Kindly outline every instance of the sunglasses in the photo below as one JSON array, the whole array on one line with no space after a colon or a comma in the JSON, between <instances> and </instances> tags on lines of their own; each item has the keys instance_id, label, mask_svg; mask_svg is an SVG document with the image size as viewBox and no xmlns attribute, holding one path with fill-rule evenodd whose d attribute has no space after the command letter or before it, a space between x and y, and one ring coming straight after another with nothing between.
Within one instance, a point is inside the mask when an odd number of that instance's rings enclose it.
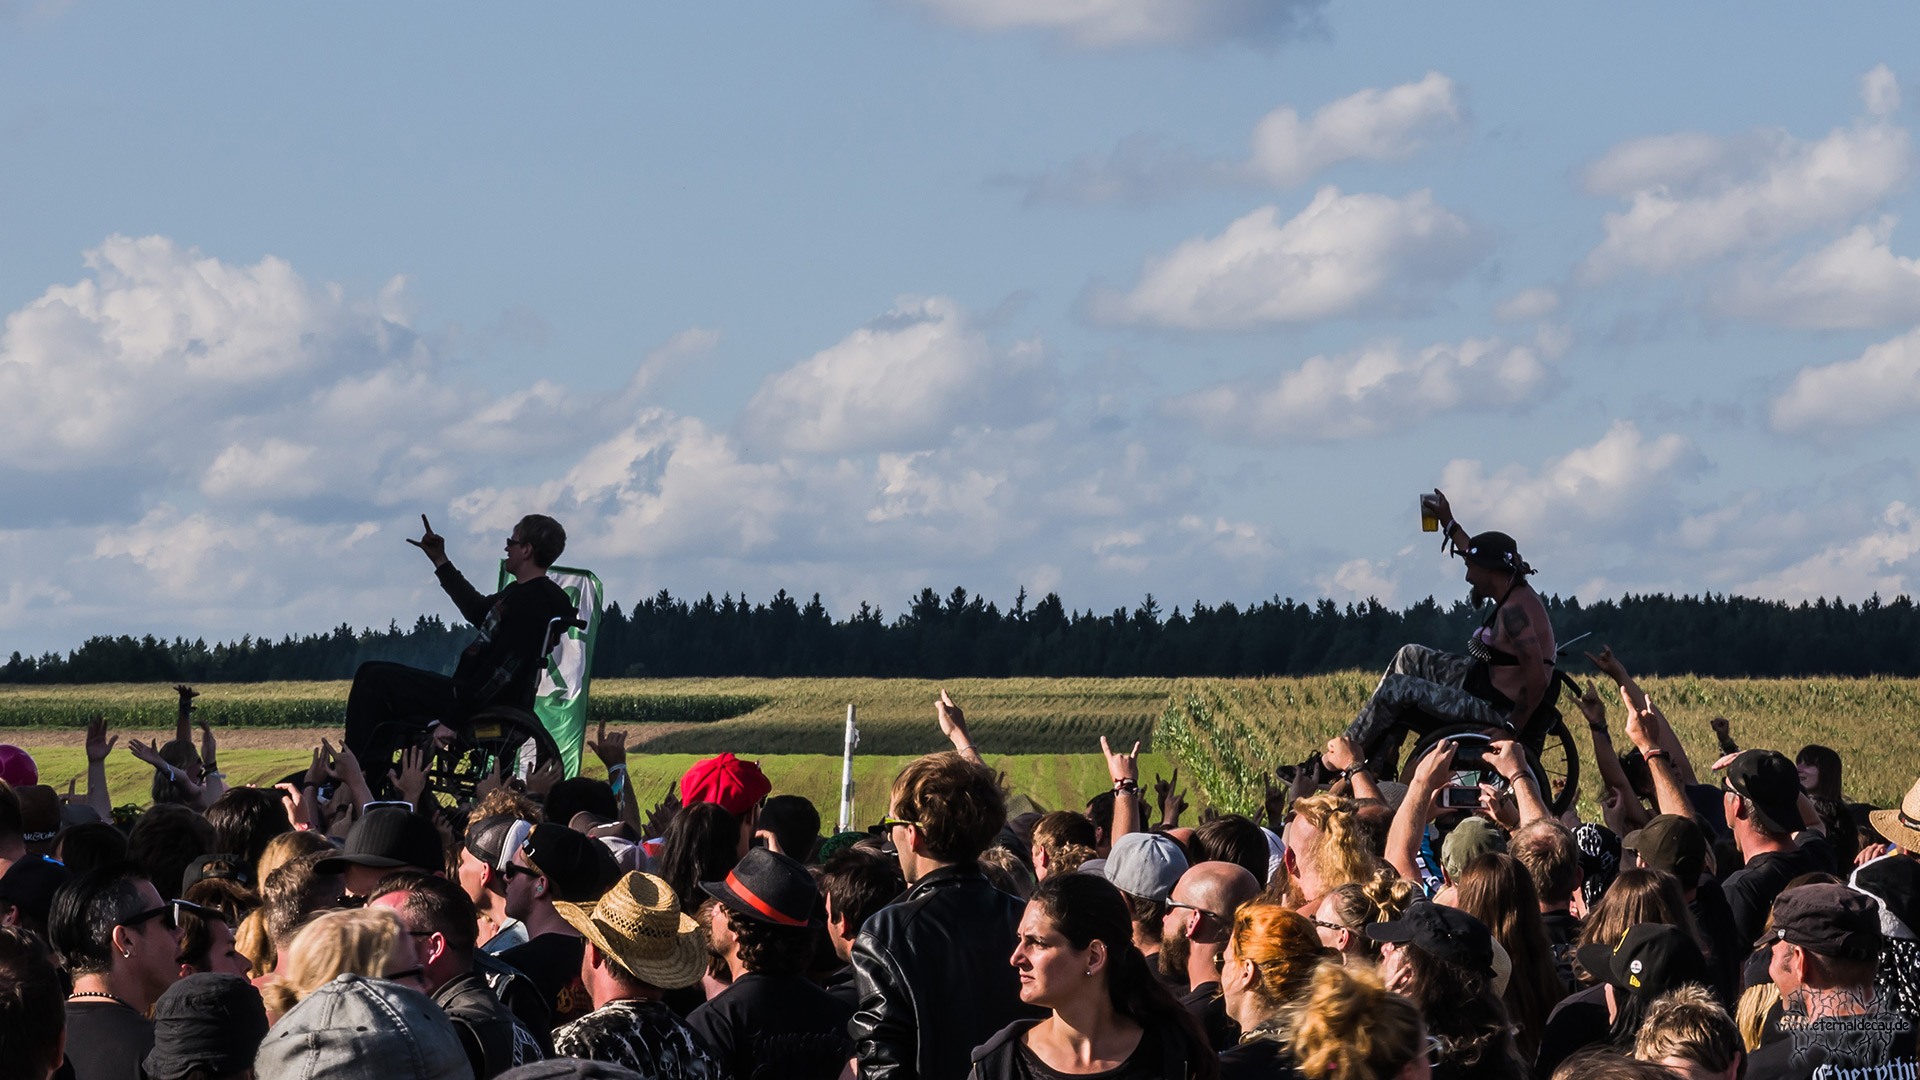
<instances>
[{"instance_id":1,"label":"sunglasses","mask_svg":"<svg viewBox=\"0 0 1920 1080\"><path fill-rule=\"evenodd\" d=\"M920 822L896 818L889 815L882 818L880 822L869 828L868 833L874 835L884 835L894 827L899 826L918 829L922 827Z\"/></svg>"},{"instance_id":2,"label":"sunglasses","mask_svg":"<svg viewBox=\"0 0 1920 1080\"><path fill-rule=\"evenodd\" d=\"M170 931L179 930L181 914L189 912L205 916L207 910L199 905L183 900L176 899L165 903L161 906L134 914L121 921L118 925L131 929L136 928L156 918L161 918L166 929Z\"/></svg>"},{"instance_id":3,"label":"sunglasses","mask_svg":"<svg viewBox=\"0 0 1920 1080\"><path fill-rule=\"evenodd\" d=\"M1217 922L1225 922L1224 917L1212 911L1194 905L1172 901L1168 901L1167 905L1169 909L1178 909L1191 911L1201 916L1213 919Z\"/></svg>"},{"instance_id":4,"label":"sunglasses","mask_svg":"<svg viewBox=\"0 0 1920 1080\"><path fill-rule=\"evenodd\" d=\"M1424 1041L1422 1051L1430 1067L1439 1067L1443 1062L1447 1048L1445 1040L1438 1036L1428 1034Z\"/></svg>"}]
</instances>

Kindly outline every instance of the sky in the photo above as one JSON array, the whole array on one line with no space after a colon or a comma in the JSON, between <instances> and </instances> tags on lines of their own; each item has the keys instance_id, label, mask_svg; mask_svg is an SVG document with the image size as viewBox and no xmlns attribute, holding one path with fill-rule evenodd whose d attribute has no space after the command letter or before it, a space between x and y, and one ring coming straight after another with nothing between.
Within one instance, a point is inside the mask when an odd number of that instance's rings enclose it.
<instances>
[{"instance_id":1,"label":"sky","mask_svg":"<svg viewBox=\"0 0 1920 1080\"><path fill-rule=\"evenodd\" d=\"M865 600L893 616L922 588L964 587L1004 605L1022 588L1086 609L1320 597L1394 604L1463 595L1460 568L1419 532L1417 495L1441 487L1466 527L1513 533L1544 591L1594 600L1647 591L1859 600L1913 592L1920 577L1920 225L1915 225L1915 72L1890 43L1920 39L1913 5L1412 5L1313 0L824 0L714 4L131 4L0 0L0 652L64 650L97 633L232 639L454 614L409 538L425 513L468 575L483 582L521 514L552 513L571 537L562 564L595 570L613 596L816 593L840 616Z\"/></svg>"}]
</instances>

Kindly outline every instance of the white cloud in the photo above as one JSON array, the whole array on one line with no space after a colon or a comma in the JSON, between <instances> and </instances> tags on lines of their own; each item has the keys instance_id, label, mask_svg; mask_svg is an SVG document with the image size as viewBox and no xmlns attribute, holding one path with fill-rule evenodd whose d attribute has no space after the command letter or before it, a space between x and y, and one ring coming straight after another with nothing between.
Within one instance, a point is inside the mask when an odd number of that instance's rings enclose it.
<instances>
[{"instance_id":1,"label":"white cloud","mask_svg":"<svg viewBox=\"0 0 1920 1080\"><path fill-rule=\"evenodd\" d=\"M313 525L269 513L229 519L202 512L187 513L172 505L162 503L133 524L101 530L90 554L95 563L126 559L143 573L148 587L165 596L217 605L261 607L310 587L309 576L317 564L334 563L380 532L371 521Z\"/></svg>"},{"instance_id":2,"label":"white cloud","mask_svg":"<svg viewBox=\"0 0 1920 1080\"><path fill-rule=\"evenodd\" d=\"M1254 129L1247 172L1258 181L1285 187L1303 184L1331 166L1348 161L1396 162L1408 159L1436 136L1460 125L1463 113L1452 80L1438 72L1430 72L1421 80L1384 89L1369 88L1323 106L1304 122L1290 105L1266 114Z\"/></svg>"},{"instance_id":3,"label":"white cloud","mask_svg":"<svg viewBox=\"0 0 1920 1080\"><path fill-rule=\"evenodd\" d=\"M1034 30L1054 32L1077 44L1090 47L1199 43L1237 39L1266 43L1316 30L1324 0L913 0L954 24L985 31Z\"/></svg>"},{"instance_id":4,"label":"white cloud","mask_svg":"<svg viewBox=\"0 0 1920 1080\"><path fill-rule=\"evenodd\" d=\"M1604 215L1605 237L1586 260L1587 273L1602 276L1630 269L1669 275L1737 251L1764 248L1809 230L1848 221L1904 188L1913 170L1909 133L1891 123L1884 107L1899 94L1890 74L1878 68L1863 83L1870 116L1809 143L1778 133L1727 140L1692 133L1634 140L1617 146L1586 172L1588 190L1626 197L1627 209Z\"/></svg>"},{"instance_id":5,"label":"white cloud","mask_svg":"<svg viewBox=\"0 0 1920 1080\"><path fill-rule=\"evenodd\" d=\"M1444 466L1440 487L1448 493L1458 517L1475 531L1498 530L1514 535L1525 552L1545 538L1579 538L1588 526L1604 525L1611 536L1629 536L1636 525L1664 524L1675 516L1676 484L1701 472L1706 462L1688 438L1670 433L1648 439L1631 421L1618 421L1595 443L1550 460L1534 471L1515 464L1489 471L1481 461L1456 459Z\"/></svg>"},{"instance_id":6,"label":"white cloud","mask_svg":"<svg viewBox=\"0 0 1920 1080\"><path fill-rule=\"evenodd\" d=\"M1390 563L1383 561L1377 562L1365 559L1353 559L1342 563L1330 573L1316 577L1315 582L1323 593L1337 599L1353 602L1375 599L1388 606L1397 604L1398 586L1390 571Z\"/></svg>"},{"instance_id":7,"label":"white cloud","mask_svg":"<svg viewBox=\"0 0 1920 1080\"><path fill-rule=\"evenodd\" d=\"M1801 369L1789 387L1771 402L1770 417L1774 430L1791 434L1814 433L1836 434L1850 432L1920 410L1920 328L1869 347L1856 359Z\"/></svg>"},{"instance_id":8,"label":"white cloud","mask_svg":"<svg viewBox=\"0 0 1920 1080\"><path fill-rule=\"evenodd\" d=\"M1869 113L1878 116L1890 115L1900 107L1901 95L1897 79L1887 65L1882 63L1862 75L1860 81L1861 97Z\"/></svg>"},{"instance_id":9,"label":"white cloud","mask_svg":"<svg viewBox=\"0 0 1920 1080\"><path fill-rule=\"evenodd\" d=\"M1841 597L1857 602L1877 593L1884 599L1920 591L1920 514L1902 502L1892 502L1867 534L1830 544L1818 552L1788 566L1739 585L1740 594L1796 601L1817 597Z\"/></svg>"},{"instance_id":10,"label":"white cloud","mask_svg":"<svg viewBox=\"0 0 1920 1080\"><path fill-rule=\"evenodd\" d=\"M1344 195L1327 186L1298 215L1280 224L1276 207L1266 206L1233 222L1218 236L1193 239L1146 263L1138 285L1122 296L1098 291L1090 299L1091 313L1111 321L1195 330L1243 329L1351 314L1416 309L1478 262L1486 246L1479 231L1465 219L1435 203L1430 192L1421 190L1401 199L1375 194Z\"/></svg>"},{"instance_id":11,"label":"white cloud","mask_svg":"<svg viewBox=\"0 0 1920 1080\"><path fill-rule=\"evenodd\" d=\"M1227 441L1271 442L1352 439L1403 428L1438 413L1462 409L1497 409L1533 401L1550 386L1550 371L1535 347L1492 339L1472 339L1456 344L1436 344L1414 352L1387 341L1338 357L1315 356L1276 377L1255 377L1218 384L1172 400L1169 411L1202 427L1210 436Z\"/></svg>"},{"instance_id":12,"label":"white cloud","mask_svg":"<svg viewBox=\"0 0 1920 1080\"><path fill-rule=\"evenodd\" d=\"M1509 296L1497 305L1494 312L1495 318L1503 322L1528 321L1543 318L1558 309L1561 300L1555 290L1545 287L1534 287Z\"/></svg>"},{"instance_id":13,"label":"white cloud","mask_svg":"<svg viewBox=\"0 0 1920 1080\"><path fill-rule=\"evenodd\" d=\"M264 496L296 499L311 496L319 490L320 478L312 466L317 447L270 438L257 446L229 445L212 462L201 482L201 492L216 498L239 495Z\"/></svg>"},{"instance_id":14,"label":"white cloud","mask_svg":"<svg viewBox=\"0 0 1920 1080\"><path fill-rule=\"evenodd\" d=\"M750 401L740 422L744 440L809 453L839 453L872 449L913 450L941 444L957 424L1015 427L1047 408L1053 395L1053 377L1040 344L1026 341L1005 349L994 346L953 300L943 297L902 297L887 315L799 364L766 380Z\"/></svg>"},{"instance_id":15,"label":"white cloud","mask_svg":"<svg viewBox=\"0 0 1920 1080\"><path fill-rule=\"evenodd\" d=\"M1385 88L1368 88L1324 105L1304 120L1293 106L1282 106L1265 115L1253 128L1249 158L1236 161L1208 159L1156 136L1136 135L1121 140L1109 155L1081 157L1063 168L1035 176L1008 176L996 181L1024 188L1028 203L1142 201L1198 185L1294 188L1308 183L1328 169L1347 162L1398 162L1407 160L1431 142L1461 127L1465 116L1452 79L1432 71L1421 80Z\"/></svg>"},{"instance_id":16,"label":"white cloud","mask_svg":"<svg viewBox=\"0 0 1920 1080\"><path fill-rule=\"evenodd\" d=\"M1889 246L1895 219L1888 217L1872 226L1862 225L1781 270L1760 266L1745 267L1714 293L1713 306L1718 312L1783 325L1823 329L1873 328L1920 322L1920 260L1895 255Z\"/></svg>"}]
</instances>

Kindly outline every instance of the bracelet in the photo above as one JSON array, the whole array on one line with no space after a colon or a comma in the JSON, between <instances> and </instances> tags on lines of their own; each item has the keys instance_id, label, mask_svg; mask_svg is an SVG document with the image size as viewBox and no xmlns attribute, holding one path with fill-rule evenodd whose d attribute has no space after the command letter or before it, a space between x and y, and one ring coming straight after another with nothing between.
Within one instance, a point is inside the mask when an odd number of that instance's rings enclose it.
<instances>
[{"instance_id":1,"label":"bracelet","mask_svg":"<svg viewBox=\"0 0 1920 1080\"><path fill-rule=\"evenodd\" d=\"M1667 750L1660 748L1656 748L1652 750L1643 751L1642 756L1643 761L1650 762L1657 759L1666 758L1670 758L1670 754Z\"/></svg>"},{"instance_id":2,"label":"bracelet","mask_svg":"<svg viewBox=\"0 0 1920 1080\"><path fill-rule=\"evenodd\" d=\"M1114 779L1114 784L1113 789L1116 794L1124 792L1135 793L1139 791L1137 780L1126 778Z\"/></svg>"},{"instance_id":3,"label":"bracelet","mask_svg":"<svg viewBox=\"0 0 1920 1080\"><path fill-rule=\"evenodd\" d=\"M1370 771L1365 763L1358 763L1340 772L1341 777L1349 779L1356 774Z\"/></svg>"}]
</instances>

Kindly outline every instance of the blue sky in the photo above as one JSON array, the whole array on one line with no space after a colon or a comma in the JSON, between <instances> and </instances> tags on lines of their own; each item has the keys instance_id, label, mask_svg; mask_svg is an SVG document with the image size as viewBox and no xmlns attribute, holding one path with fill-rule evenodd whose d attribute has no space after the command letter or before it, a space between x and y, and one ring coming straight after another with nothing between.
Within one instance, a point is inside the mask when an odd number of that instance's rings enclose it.
<instances>
[{"instance_id":1,"label":"blue sky","mask_svg":"<svg viewBox=\"0 0 1920 1080\"><path fill-rule=\"evenodd\" d=\"M1443 485L1470 527L1513 531L1549 590L1595 598L1630 590L1729 591L1784 598L1910 592L1920 568L1913 420L1920 411L1920 295L1909 72L1888 42L1912 39L1920 16L1904 5L1560 8L1241 0L902 0L580 7L557 15L497 5L126 5L0 0L0 498L2 649L61 649L96 631L231 636L379 622L446 607L404 537L426 511L466 566L480 570L521 512L551 511L573 535L566 562L595 568L621 600L645 593L820 591L836 612L867 599L894 613L918 587L1058 591L1075 607L1372 594L1394 604L1459 593L1458 570L1416 534L1414 494Z\"/></svg>"}]
</instances>

